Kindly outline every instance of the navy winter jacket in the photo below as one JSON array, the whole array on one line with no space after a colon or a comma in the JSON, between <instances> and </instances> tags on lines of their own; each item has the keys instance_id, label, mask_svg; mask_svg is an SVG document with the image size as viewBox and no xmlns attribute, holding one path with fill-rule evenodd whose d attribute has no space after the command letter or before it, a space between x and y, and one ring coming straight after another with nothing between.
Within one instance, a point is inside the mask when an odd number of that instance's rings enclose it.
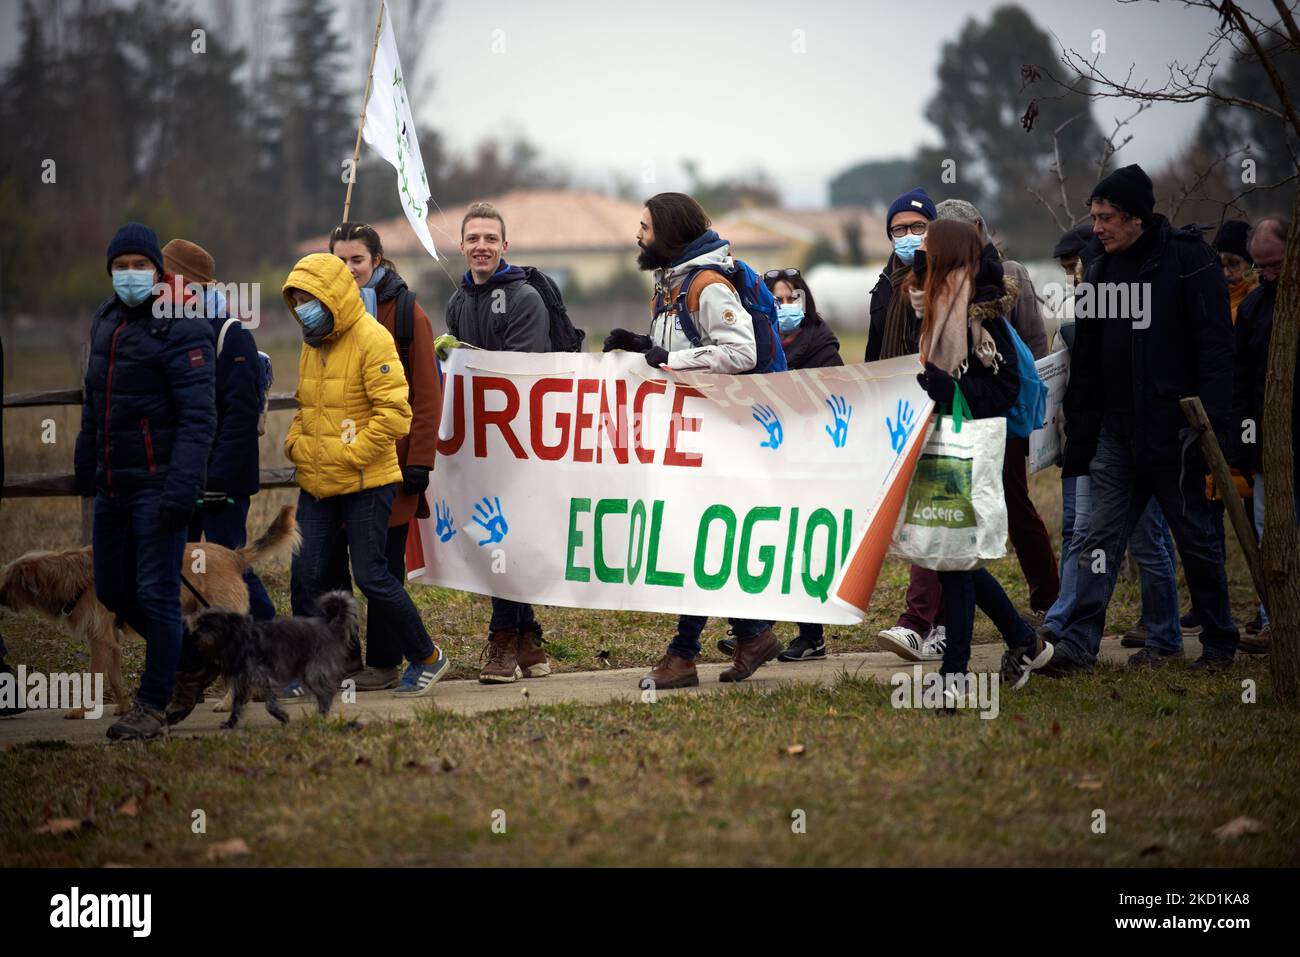
<instances>
[{"instance_id":1,"label":"navy winter jacket","mask_svg":"<svg viewBox=\"0 0 1300 957\"><path fill-rule=\"evenodd\" d=\"M85 378L81 430L76 443L75 466L78 490L87 495L97 489L116 496L147 488L162 488L162 507L190 511L204 490L206 469L216 426L214 338L206 318L156 318L152 315L153 297L135 307L126 307L115 295L98 307L92 325L90 358Z\"/></svg>"},{"instance_id":2,"label":"navy winter jacket","mask_svg":"<svg viewBox=\"0 0 1300 957\"><path fill-rule=\"evenodd\" d=\"M260 488L258 423L260 415L259 390L260 361L254 337L238 322L234 322L226 334L221 354L216 357L216 431L207 471L206 489L238 497L255 495ZM226 319L221 317L210 320L214 343Z\"/></svg>"}]
</instances>

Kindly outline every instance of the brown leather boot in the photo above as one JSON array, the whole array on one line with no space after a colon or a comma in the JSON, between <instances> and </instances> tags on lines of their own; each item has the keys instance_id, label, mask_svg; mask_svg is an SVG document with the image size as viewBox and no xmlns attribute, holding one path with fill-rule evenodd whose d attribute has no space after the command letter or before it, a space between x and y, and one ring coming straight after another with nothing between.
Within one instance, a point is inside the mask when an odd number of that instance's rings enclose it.
<instances>
[{"instance_id":1,"label":"brown leather boot","mask_svg":"<svg viewBox=\"0 0 1300 957\"><path fill-rule=\"evenodd\" d=\"M685 659L671 653L666 653L654 666L648 674L641 679L639 686L643 689L652 687L656 690L698 686L699 678L694 661Z\"/></svg>"},{"instance_id":2,"label":"brown leather boot","mask_svg":"<svg viewBox=\"0 0 1300 957\"><path fill-rule=\"evenodd\" d=\"M746 679L765 663L776 657L782 649L780 642L769 627L751 639L743 641L738 640L732 662L732 666L720 674L719 682L738 682Z\"/></svg>"},{"instance_id":3,"label":"brown leather boot","mask_svg":"<svg viewBox=\"0 0 1300 957\"><path fill-rule=\"evenodd\" d=\"M496 631L490 635L485 652L487 659L481 669L479 680L483 683L508 683L516 681L517 653L516 649L519 636L518 631Z\"/></svg>"},{"instance_id":4,"label":"brown leather boot","mask_svg":"<svg viewBox=\"0 0 1300 957\"><path fill-rule=\"evenodd\" d=\"M536 678L551 675L551 669L540 636L530 631L520 631L518 635L518 639L516 649L517 663L523 678Z\"/></svg>"},{"instance_id":5,"label":"brown leather boot","mask_svg":"<svg viewBox=\"0 0 1300 957\"><path fill-rule=\"evenodd\" d=\"M1255 635L1244 635L1239 640L1238 649L1243 652L1251 654L1269 654L1271 650L1271 628L1266 626Z\"/></svg>"}]
</instances>

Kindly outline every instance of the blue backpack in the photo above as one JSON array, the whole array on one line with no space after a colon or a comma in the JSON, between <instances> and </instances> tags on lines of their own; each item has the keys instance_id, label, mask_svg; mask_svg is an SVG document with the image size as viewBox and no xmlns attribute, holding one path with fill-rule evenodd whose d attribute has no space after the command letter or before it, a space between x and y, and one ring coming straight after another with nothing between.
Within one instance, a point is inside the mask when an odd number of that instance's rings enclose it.
<instances>
[{"instance_id":1,"label":"blue backpack","mask_svg":"<svg viewBox=\"0 0 1300 957\"><path fill-rule=\"evenodd\" d=\"M1035 359L1010 322L1004 319L1014 347L1020 384L1016 402L1006 414L1007 434L1012 437L1026 438L1034 431L1044 426L1048 389L1037 373Z\"/></svg>"},{"instance_id":2,"label":"blue backpack","mask_svg":"<svg viewBox=\"0 0 1300 957\"><path fill-rule=\"evenodd\" d=\"M257 354L259 361L257 373L259 420L258 421L258 436L265 435L265 429L266 417L269 410L269 390L274 381L272 364L270 356L266 353L259 350ZM227 331L235 324L241 321L237 318L227 318L223 323L217 337L216 354L219 357L224 346Z\"/></svg>"},{"instance_id":3,"label":"blue backpack","mask_svg":"<svg viewBox=\"0 0 1300 957\"><path fill-rule=\"evenodd\" d=\"M700 292L706 284L702 284L691 294L696 279L704 272L715 272L732 287L751 318L756 342L756 364L748 373L785 372L788 368L779 332L775 299L761 278L742 260L734 259L734 269L729 272L720 266L712 265L699 267L688 273L681 284L673 307L681 329L695 348L702 344L702 338L691 316L698 312ZM657 296L655 304L656 315L664 310L664 302Z\"/></svg>"}]
</instances>

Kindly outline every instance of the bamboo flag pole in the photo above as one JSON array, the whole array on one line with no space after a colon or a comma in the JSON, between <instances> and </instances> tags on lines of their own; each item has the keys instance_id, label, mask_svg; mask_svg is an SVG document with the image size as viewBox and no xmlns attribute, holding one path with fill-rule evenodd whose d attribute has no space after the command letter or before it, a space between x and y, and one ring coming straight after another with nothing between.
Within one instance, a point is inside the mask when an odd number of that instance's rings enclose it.
<instances>
[{"instance_id":1,"label":"bamboo flag pole","mask_svg":"<svg viewBox=\"0 0 1300 957\"><path fill-rule=\"evenodd\" d=\"M369 96L372 89L373 73L377 50L382 30L385 5L384 0L380 0L378 17L369 64L368 74L354 147L350 172L341 222L348 222L352 192L355 179Z\"/></svg>"}]
</instances>

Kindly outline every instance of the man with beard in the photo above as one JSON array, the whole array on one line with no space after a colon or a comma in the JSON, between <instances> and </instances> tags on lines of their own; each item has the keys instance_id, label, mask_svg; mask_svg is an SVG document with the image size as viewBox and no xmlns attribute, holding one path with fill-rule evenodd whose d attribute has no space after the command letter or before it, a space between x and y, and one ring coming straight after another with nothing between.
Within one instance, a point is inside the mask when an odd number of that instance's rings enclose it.
<instances>
[{"instance_id":1,"label":"man with beard","mask_svg":"<svg viewBox=\"0 0 1300 957\"><path fill-rule=\"evenodd\" d=\"M661 193L645 201L637 234L639 269L654 271L656 293L649 336L617 328L605 340L604 351L620 349L642 353L651 368L733 374L753 371L758 357L753 323L731 283L716 271L702 270L687 289L686 308L699 333L699 345L693 345L672 311L687 275L709 265L730 272L734 266L729 243L710 228L710 220L698 202L683 193ZM676 635L664 655L642 681L640 686L664 689L699 685L695 661L701 650L700 636L708 618L681 614ZM720 675L720 682L742 681L783 650L768 622L731 618L731 633L737 639L731 667Z\"/></svg>"}]
</instances>

